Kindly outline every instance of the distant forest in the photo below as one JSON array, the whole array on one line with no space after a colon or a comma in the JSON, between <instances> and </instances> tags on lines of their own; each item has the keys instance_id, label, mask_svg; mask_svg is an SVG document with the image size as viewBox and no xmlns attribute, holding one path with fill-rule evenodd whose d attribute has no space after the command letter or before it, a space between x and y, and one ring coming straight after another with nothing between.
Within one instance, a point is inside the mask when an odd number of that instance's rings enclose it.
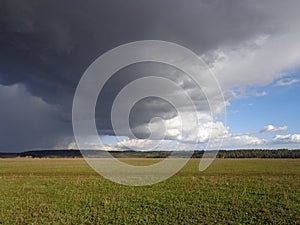
<instances>
[{"instance_id":1,"label":"distant forest","mask_svg":"<svg viewBox=\"0 0 300 225\"><path fill-rule=\"evenodd\" d=\"M257 149L253 150L220 150L217 155L217 158L300 158L300 150L289 150L285 149L271 150L260 150ZM0 158L14 158L18 157L39 158L80 158L83 156L79 150L40 150L38 151L28 151L20 153L0 153ZM170 151L147 151L143 152L139 151L109 151L113 156L117 158L164 158L170 156L172 152ZM105 151L99 150L85 150L85 154L89 157L105 157ZM185 157L186 152L182 151L176 151L171 157ZM195 151L192 158L202 158L204 151ZM212 153L215 151L209 151Z\"/></svg>"}]
</instances>

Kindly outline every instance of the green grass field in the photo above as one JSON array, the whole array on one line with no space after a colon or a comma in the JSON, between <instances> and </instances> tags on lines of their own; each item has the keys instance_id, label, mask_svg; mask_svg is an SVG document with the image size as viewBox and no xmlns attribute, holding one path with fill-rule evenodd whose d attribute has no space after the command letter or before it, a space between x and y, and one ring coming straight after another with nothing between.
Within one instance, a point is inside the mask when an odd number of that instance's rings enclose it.
<instances>
[{"instance_id":1,"label":"green grass field","mask_svg":"<svg viewBox=\"0 0 300 225\"><path fill-rule=\"evenodd\" d=\"M109 181L96 174L82 159L0 159L0 224L300 224L300 159L218 159L204 172L198 172L199 159L193 159L175 176L161 183L152 186L134 187L119 185ZM142 165L157 162L153 159L123 159L132 164Z\"/></svg>"}]
</instances>

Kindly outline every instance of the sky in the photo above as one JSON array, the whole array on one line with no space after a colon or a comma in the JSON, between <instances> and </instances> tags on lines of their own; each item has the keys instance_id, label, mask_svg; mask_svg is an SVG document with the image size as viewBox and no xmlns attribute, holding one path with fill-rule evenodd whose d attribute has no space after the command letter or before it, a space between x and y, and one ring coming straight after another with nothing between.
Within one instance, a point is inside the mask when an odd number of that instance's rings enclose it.
<instances>
[{"instance_id":1,"label":"sky","mask_svg":"<svg viewBox=\"0 0 300 225\"><path fill-rule=\"evenodd\" d=\"M72 104L76 88L83 74L96 59L104 53L123 44L144 40L161 40L175 43L194 51L205 63L205 69L214 75L222 91L224 102L215 97L216 91L212 86L206 94L181 70L167 65L149 62L133 64L118 71L105 84L98 97L95 116L99 137L85 136L85 148L90 149L118 150L131 149L141 150L156 149L172 149L174 145L182 149L195 149L216 148L222 139L221 149L269 149L286 148L291 149L300 148L299 96L300 86L300 26L299 1L259 0L246 1L232 0L193 0L189 1L171 0L162 1L118 0L105 1L93 0L86 1L72 0L63 0L58 3L50 0L1 0L0 8L0 152L18 152L35 149L70 149L77 148L72 126ZM160 94L175 99L179 103L176 107L162 98L151 96L142 99L134 105L130 112L130 118L124 118L120 112L115 113L114 121L119 125L118 129L113 129L111 110L115 99L122 90L136 80L151 76L158 76L172 81L180 87L177 91L161 83L154 84L150 87L160 87ZM198 72L190 62L183 61L194 73ZM192 108L184 96L187 93L194 104ZM201 82L208 85L209 79L204 77ZM99 146L97 140L100 136L104 145ZM124 107L130 103L125 99L122 103ZM144 90L140 88L135 94L142 94ZM170 55L170 60L176 60L175 55ZM128 122L130 129L125 126Z\"/></svg>"}]
</instances>

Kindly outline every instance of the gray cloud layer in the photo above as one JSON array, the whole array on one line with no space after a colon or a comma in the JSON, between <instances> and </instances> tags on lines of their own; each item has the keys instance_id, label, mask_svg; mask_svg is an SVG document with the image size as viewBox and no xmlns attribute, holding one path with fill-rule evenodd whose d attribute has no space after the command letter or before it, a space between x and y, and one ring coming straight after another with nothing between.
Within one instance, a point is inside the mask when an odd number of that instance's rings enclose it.
<instances>
[{"instance_id":1,"label":"gray cloud layer","mask_svg":"<svg viewBox=\"0 0 300 225\"><path fill-rule=\"evenodd\" d=\"M0 75L1 93L0 103L7 108L1 111L0 121L1 143L0 150L45 147L55 146L60 139L72 136L71 117L71 105L76 86L82 74L93 60L108 50L121 44L133 41L147 39L157 39L175 42L191 49L200 55L203 55L209 64L213 64L218 59L214 53L217 49L234 49L260 35L280 35L284 33L289 34L293 29L298 28L298 17L299 1L257 1L221 0L203 1L193 0L188 2L176 0L160 1L140 1L136 0L126 1L117 0L107 1L93 0L89 1L67 0L56 2L48 0L41 1L31 0L2 0L0 7ZM157 72L157 68L147 70L147 66L141 67L136 66L134 70L126 69L120 72L126 75L116 75L107 85L101 96L105 101L98 104L97 117L97 122L104 134L112 134L110 120L110 107L114 97L122 87L132 80L148 74ZM162 102L159 106L150 112L146 106L154 100L149 98L135 107L131 121L132 126L136 127L148 121L155 115L162 115L168 118L173 118L176 114L171 106ZM185 79L183 74L170 77L187 88L193 85ZM226 88L240 84L228 79L221 79ZM204 100L199 93L190 88L194 100ZM9 95L10 91L19 90L17 95ZM226 98L232 98L233 94L226 92ZM16 107L12 107L8 102L15 102ZM19 135L14 134L13 130L18 130ZM205 108L205 101L199 105ZM39 101L31 100L38 96ZM19 86L4 87L15 84ZM170 68L163 71L170 72Z\"/></svg>"}]
</instances>

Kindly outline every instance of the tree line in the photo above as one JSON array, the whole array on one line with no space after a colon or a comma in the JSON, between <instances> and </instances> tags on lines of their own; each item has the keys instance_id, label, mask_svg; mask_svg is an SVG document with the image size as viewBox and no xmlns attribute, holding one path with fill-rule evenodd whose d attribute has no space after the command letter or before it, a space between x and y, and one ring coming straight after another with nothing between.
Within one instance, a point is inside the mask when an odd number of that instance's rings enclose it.
<instances>
[{"instance_id":1,"label":"tree line","mask_svg":"<svg viewBox=\"0 0 300 225\"><path fill-rule=\"evenodd\" d=\"M300 150L294 150L282 149L274 150L256 149L251 150L221 150L217 152L215 151L208 151L208 153L217 154L216 157L219 158L300 158ZM0 158L30 157L31 158L79 158L83 156L79 150L41 150L39 151L29 151L18 153L0 153ZM109 151L113 156L117 158L165 158L171 155L171 151L113 151ZM106 157L105 151L101 150L86 150L85 154L89 157ZM187 157L187 151L177 151L172 153L172 157ZM203 158L204 150L198 150L193 152L192 158Z\"/></svg>"}]
</instances>

